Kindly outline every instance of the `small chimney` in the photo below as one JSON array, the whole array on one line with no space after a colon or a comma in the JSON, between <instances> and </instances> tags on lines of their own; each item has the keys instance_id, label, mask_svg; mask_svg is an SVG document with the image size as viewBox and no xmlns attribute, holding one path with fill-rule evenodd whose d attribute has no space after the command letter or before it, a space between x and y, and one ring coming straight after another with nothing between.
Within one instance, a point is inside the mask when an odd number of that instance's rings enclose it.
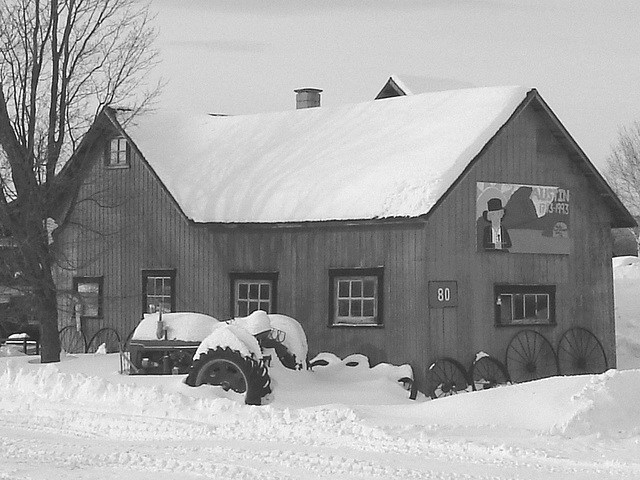
<instances>
[{"instance_id":1,"label":"small chimney","mask_svg":"<svg viewBox=\"0 0 640 480\"><path fill-rule=\"evenodd\" d=\"M296 94L296 109L302 109L309 108L320 107L321 103L321 94L322 90L314 88L304 88L293 90Z\"/></svg>"}]
</instances>

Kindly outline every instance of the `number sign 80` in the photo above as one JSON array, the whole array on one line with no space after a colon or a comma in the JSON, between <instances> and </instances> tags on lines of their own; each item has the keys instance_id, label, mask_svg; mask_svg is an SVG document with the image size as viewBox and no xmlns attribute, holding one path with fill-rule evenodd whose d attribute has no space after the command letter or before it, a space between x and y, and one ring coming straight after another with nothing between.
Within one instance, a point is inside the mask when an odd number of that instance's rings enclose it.
<instances>
[{"instance_id":1,"label":"number sign 80","mask_svg":"<svg viewBox=\"0 0 640 480\"><path fill-rule=\"evenodd\" d=\"M432 308L440 308L457 306L458 302L457 281L431 281L429 284L429 306Z\"/></svg>"}]
</instances>

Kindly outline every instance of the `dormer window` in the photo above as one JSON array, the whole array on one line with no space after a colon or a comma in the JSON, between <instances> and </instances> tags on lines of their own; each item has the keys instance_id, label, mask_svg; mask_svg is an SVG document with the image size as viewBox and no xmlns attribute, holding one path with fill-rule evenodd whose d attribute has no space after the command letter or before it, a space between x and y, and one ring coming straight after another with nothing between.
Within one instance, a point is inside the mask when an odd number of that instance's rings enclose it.
<instances>
[{"instance_id":1,"label":"dormer window","mask_svg":"<svg viewBox=\"0 0 640 480\"><path fill-rule=\"evenodd\" d=\"M111 139L108 146L107 159L107 167L119 168L128 167L129 163L130 149L127 140L123 137L116 137Z\"/></svg>"}]
</instances>

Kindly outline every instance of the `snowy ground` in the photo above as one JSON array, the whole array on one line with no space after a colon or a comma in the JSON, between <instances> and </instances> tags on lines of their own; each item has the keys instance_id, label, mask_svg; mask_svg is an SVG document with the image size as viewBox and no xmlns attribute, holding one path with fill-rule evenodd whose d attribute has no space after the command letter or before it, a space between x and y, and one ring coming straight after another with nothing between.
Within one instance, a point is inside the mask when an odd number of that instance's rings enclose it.
<instances>
[{"instance_id":1,"label":"snowy ground","mask_svg":"<svg viewBox=\"0 0 640 480\"><path fill-rule=\"evenodd\" d=\"M615 260L616 302L620 370L592 376L560 377L435 400L408 400L408 393L376 369L339 364L312 372L293 372L278 366L270 370L275 386L275 399L268 407L244 406L238 398L225 398L216 387L189 388L182 383L183 376L143 377L120 375L118 355L68 355L57 365L40 365L35 356L13 356L6 346L0 353L0 409L0 479L202 479L557 479L599 479L640 478L640 283L640 262L629 257Z\"/></svg>"}]
</instances>

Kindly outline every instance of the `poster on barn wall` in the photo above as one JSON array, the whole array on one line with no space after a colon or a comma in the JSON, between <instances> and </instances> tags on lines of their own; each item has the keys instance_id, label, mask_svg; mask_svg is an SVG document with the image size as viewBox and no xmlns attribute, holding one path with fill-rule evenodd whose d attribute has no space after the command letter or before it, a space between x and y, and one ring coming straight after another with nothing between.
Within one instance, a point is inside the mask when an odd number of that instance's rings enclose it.
<instances>
[{"instance_id":1,"label":"poster on barn wall","mask_svg":"<svg viewBox=\"0 0 640 480\"><path fill-rule=\"evenodd\" d=\"M513 253L569 254L570 246L570 193L568 189L557 186L550 186L477 182L476 209L477 241L478 251L497 251Z\"/></svg>"}]
</instances>

